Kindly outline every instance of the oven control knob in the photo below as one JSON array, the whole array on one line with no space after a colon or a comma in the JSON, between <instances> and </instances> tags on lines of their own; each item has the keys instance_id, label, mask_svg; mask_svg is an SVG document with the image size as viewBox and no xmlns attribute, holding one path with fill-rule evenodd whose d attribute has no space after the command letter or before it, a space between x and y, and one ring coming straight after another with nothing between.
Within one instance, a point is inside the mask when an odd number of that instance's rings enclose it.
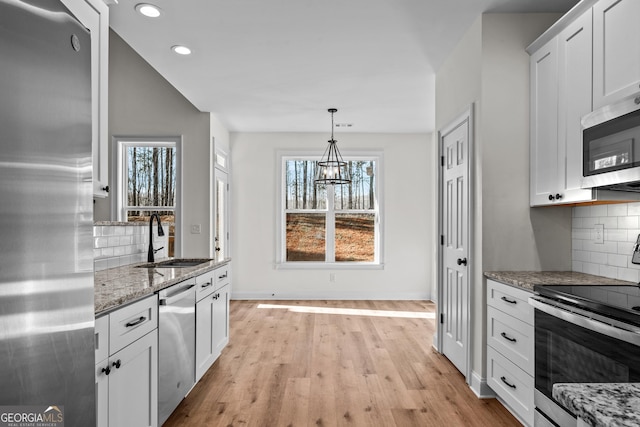
<instances>
[{"instance_id":1,"label":"oven control knob","mask_svg":"<svg viewBox=\"0 0 640 427\"><path fill-rule=\"evenodd\" d=\"M551 202L552 201L556 198L552 195L549 195L548 198Z\"/></svg>"}]
</instances>

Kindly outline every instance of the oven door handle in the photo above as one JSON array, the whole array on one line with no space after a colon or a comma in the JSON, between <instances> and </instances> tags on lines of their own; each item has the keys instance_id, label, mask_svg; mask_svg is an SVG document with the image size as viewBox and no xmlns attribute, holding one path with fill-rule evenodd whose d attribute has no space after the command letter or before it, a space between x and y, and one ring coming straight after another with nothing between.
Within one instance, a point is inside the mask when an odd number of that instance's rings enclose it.
<instances>
[{"instance_id":1,"label":"oven door handle","mask_svg":"<svg viewBox=\"0 0 640 427\"><path fill-rule=\"evenodd\" d=\"M586 329L636 345L640 346L640 334L608 324L603 322L574 312L567 308L562 307L560 304L551 304L537 297L530 297L529 302L534 308L555 317Z\"/></svg>"}]
</instances>

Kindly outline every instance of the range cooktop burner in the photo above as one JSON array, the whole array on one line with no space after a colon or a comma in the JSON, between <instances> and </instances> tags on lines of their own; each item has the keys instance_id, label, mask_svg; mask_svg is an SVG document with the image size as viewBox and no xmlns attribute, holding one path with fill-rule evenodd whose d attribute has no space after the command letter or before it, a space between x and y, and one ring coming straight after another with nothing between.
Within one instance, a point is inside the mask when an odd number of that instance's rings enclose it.
<instances>
[{"instance_id":1,"label":"range cooktop burner","mask_svg":"<svg viewBox=\"0 0 640 427\"><path fill-rule=\"evenodd\" d=\"M599 314L640 325L640 286L634 285L621 286L615 285L534 285L534 291L543 296L557 300L561 302L591 311Z\"/></svg>"}]
</instances>

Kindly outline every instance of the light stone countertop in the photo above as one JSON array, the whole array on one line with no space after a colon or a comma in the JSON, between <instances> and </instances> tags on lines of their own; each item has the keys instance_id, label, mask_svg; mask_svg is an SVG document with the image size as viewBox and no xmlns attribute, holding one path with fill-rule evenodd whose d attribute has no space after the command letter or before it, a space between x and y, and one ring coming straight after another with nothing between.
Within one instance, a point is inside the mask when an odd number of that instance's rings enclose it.
<instances>
[{"instance_id":1,"label":"light stone countertop","mask_svg":"<svg viewBox=\"0 0 640 427\"><path fill-rule=\"evenodd\" d=\"M566 271L563 272L553 271L491 271L484 273L484 276L495 281L533 292L534 285L544 284L557 285L627 285L636 283L583 273Z\"/></svg>"},{"instance_id":2,"label":"light stone countertop","mask_svg":"<svg viewBox=\"0 0 640 427\"><path fill-rule=\"evenodd\" d=\"M591 383L587 384L573 383L558 383L553 385L552 396L575 415L592 427L636 427L640 425L640 383Z\"/></svg>"},{"instance_id":3,"label":"light stone countertop","mask_svg":"<svg viewBox=\"0 0 640 427\"><path fill-rule=\"evenodd\" d=\"M140 263L98 271L94 275L94 301L95 315L98 316L145 297L177 283L199 275L229 263L231 259L226 259L220 262L212 261L203 263L193 267L173 268L140 268L136 267L148 263Z\"/></svg>"}]
</instances>

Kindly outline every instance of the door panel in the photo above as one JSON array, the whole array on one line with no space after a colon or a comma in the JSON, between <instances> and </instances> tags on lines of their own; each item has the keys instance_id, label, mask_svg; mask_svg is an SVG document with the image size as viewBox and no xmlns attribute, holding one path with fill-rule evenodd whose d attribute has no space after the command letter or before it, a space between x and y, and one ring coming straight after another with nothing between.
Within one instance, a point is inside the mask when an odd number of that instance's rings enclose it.
<instances>
[{"instance_id":1,"label":"door panel","mask_svg":"<svg viewBox=\"0 0 640 427\"><path fill-rule=\"evenodd\" d=\"M468 314L468 232L469 215L468 211L469 189L468 175L469 145L469 120L466 118L450 131L441 136L441 152L445 157L442 170L442 195L443 199L441 215L444 235L442 253L442 302L441 311L443 323L442 351L465 376L468 362L467 358L468 328L467 324Z\"/></svg>"}]
</instances>

